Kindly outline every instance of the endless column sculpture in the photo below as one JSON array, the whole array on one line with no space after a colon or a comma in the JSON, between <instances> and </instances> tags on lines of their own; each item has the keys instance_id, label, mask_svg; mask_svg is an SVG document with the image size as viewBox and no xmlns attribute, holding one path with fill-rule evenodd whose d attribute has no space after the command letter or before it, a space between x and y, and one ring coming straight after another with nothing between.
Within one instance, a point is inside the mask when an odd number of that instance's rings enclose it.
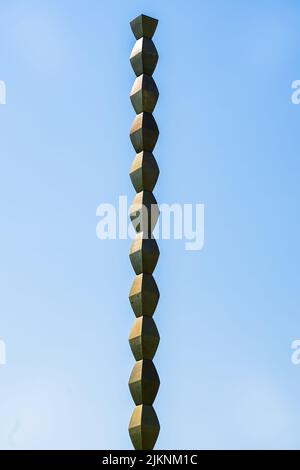
<instances>
[{"instance_id":1,"label":"endless column sculpture","mask_svg":"<svg viewBox=\"0 0 300 470\"><path fill-rule=\"evenodd\" d=\"M158 99L159 93L152 76L158 61L158 54L152 39L157 26L158 20L141 14L130 23L133 34L137 40L133 48L130 58L131 65L137 77L131 91L130 98L136 114L130 133L131 142L137 154L133 162L130 173L132 183L137 193L130 209L130 218L137 233L130 250L130 260L136 275L130 291L129 298L131 305L136 317L129 339L130 346L136 362L129 379L129 388L136 406L133 412L129 425L129 433L135 450L150 450L154 448L160 429L159 421L152 405L158 392L160 383L158 374L152 361L157 349L160 338L155 322L152 318L159 299L159 291L152 274L156 266L159 256L159 249L156 241L152 234L159 215L157 203L152 192L159 176L159 168L152 152L158 139L159 131L155 120L152 114Z\"/></svg>"}]
</instances>

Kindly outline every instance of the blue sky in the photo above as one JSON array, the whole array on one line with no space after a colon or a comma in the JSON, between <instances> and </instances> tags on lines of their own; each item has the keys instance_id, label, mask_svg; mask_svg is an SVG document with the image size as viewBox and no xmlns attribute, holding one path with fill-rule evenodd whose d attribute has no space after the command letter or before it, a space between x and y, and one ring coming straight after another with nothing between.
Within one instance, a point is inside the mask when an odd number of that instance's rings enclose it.
<instances>
[{"instance_id":1,"label":"blue sky","mask_svg":"<svg viewBox=\"0 0 300 470\"><path fill-rule=\"evenodd\" d=\"M185 251L183 241L160 241L161 256L155 275L162 295L155 317L161 333L161 344L155 360L162 382L155 406L162 426L157 449L299 448L299 419L300 368L291 363L291 342L300 338L299 301L299 164L298 145L300 107L291 104L291 83L300 77L300 6L298 1L144 0L43 0L3 0L0 5L0 79L7 83L7 104L0 107L1 145L0 171L1 249L0 278L0 337L7 346L7 364L0 367L0 449L43 449L131 448L127 427L133 404L126 384L134 361L126 341L134 319L127 297L134 275L128 259L130 240L101 241L96 238L96 208L101 202L117 203L119 195L135 196L128 174L134 154L128 135L134 115L128 96L135 77L128 60L134 41L128 22L142 12L160 19L155 41L161 58L154 76L161 94L155 113L161 134L155 153L162 172L154 195L160 203L205 203L205 247L199 252Z\"/></svg>"}]
</instances>

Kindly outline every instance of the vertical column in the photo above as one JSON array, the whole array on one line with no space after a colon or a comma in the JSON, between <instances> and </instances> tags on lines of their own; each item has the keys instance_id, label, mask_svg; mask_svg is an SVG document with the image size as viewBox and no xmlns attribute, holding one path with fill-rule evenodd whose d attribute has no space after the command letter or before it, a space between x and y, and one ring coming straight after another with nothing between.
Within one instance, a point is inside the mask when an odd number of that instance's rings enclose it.
<instances>
[{"instance_id":1,"label":"vertical column","mask_svg":"<svg viewBox=\"0 0 300 470\"><path fill-rule=\"evenodd\" d=\"M136 275L130 291L129 298L136 319L130 334L129 341L132 352L136 361L129 380L129 386L131 394L136 406L133 412L129 425L129 432L134 448L138 450L150 450L154 448L160 429L159 421L152 405L157 394L160 384L159 377L153 362L160 338L155 322L152 318L159 299L159 291L153 275L159 256L159 249L152 233L159 216L159 212L156 200L152 192L159 176L159 169L153 153L158 138L159 132L156 122L152 114L156 105L159 94L156 84L152 77L158 61L158 54L152 39L158 23L156 19L141 14L130 23L133 34L137 40L133 48L130 58L131 65L137 77L131 91L130 98L136 114L130 133L131 141L136 153L130 172L131 181L137 193L130 209L130 217L136 232L136 236L132 244L130 252L130 260Z\"/></svg>"}]
</instances>

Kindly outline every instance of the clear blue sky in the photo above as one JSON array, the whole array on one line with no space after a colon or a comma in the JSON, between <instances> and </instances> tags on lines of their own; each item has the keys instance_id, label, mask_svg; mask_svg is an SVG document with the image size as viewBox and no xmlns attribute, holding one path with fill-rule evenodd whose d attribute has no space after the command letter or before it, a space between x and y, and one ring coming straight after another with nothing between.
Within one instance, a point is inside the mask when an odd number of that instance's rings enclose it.
<instances>
[{"instance_id":1,"label":"clear blue sky","mask_svg":"<svg viewBox=\"0 0 300 470\"><path fill-rule=\"evenodd\" d=\"M300 366L291 364L291 341L300 338L299 289L299 179L300 175L299 142L300 107L291 104L291 82L300 78L300 6L298 1L168 0L62 0L2 0L0 7L0 78L7 84L7 105L0 107L1 146L0 169L1 252L0 273L0 338L7 344L7 365L0 367L0 447L29 449L68 448L132 448L126 431L133 404L126 384L134 361L126 341L134 319L127 297L134 274L128 260L130 241L101 241L96 238L96 207L103 202L116 203L120 194L134 195L128 173L134 154L128 135L134 115L128 96L135 77L128 60L134 41L128 22L142 12L160 19L155 41L161 57L155 76L161 94L155 114L161 133L155 153L162 172L155 194L159 202L205 203L205 248L199 252L185 252L183 241L160 241L161 258L155 275L162 295L155 317L161 333L161 344L155 360L162 382L155 406L162 426L157 448L300 448L299 421Z\"/></svg>"}]
</instances>

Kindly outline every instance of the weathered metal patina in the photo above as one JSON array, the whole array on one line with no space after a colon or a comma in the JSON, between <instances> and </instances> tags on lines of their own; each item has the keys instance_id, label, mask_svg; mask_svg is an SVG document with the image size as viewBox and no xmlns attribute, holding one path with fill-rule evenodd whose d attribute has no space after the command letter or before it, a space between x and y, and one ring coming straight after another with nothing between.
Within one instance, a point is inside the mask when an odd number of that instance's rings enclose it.
<instances>
[{"instance_id":1,"label":"weathered metal patina","mask_svg":"<svg viewBox=\"0 0 300 470\"><path fill-rule=\"evenodd\" d=\"M146 15L140 15L130 23L133 34L137 40L133 48L130 58L131 65L137 77L130 94L130 99L136 114L130 133L131 142L137 154L131 167L130 176L133 185L137 193L130 209L130 217L136 232L136 237L132 244L130 252L130 260L136 275L129 294L129 299L136 318L130 334L129 341L132 352L137 361L130 376L129 383L130 392L136 405L129 424L129 433L135 450L150 450L154 448L160 429L159 422L153 406L160 384L159 376L152 360L156 352L160 338L153 316L159 299L159 291L153 275L159 256L159 248L152 234L159 216L158 205L152 192L159 176L159 169L153 153L159 134L158 128L152 113L156 105L159 94L156 84L152 77L158 61L158 54L152 39L159 21Z\"/></svg>"}]
</instances>

